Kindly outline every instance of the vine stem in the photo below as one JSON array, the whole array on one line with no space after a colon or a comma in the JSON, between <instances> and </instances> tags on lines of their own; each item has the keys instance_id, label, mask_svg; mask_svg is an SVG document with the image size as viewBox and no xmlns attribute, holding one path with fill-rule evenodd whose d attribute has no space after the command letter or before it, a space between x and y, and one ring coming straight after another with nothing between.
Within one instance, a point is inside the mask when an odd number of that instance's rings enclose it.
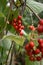
<instances>
[{"instance_id":1,"label":"vine stem","mask_svg":"<svg viewBox=\"0 0 43 65\"><path fill-rule=\"evenodd\" d=\"M39 20L41 19L38 15L38 14L33 11L32 8L30 8L27 4L26 7L28 7L35 15Z\"/></svg>"}]
</instances>

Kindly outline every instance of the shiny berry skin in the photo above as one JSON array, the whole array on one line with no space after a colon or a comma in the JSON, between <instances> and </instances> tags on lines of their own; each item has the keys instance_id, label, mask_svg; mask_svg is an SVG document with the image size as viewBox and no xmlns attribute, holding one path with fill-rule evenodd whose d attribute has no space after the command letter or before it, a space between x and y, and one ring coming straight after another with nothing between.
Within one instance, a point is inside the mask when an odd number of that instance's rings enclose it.
<instances>
[{"instance_id":1,"label":"shiny berry skin","mask_svg":"<svg viewBox=\"0 0 43 65\"><path fill-rule=\"evenodd\" d=\"M16 31L18 28L17 24L15 27Z\"/></svg>"},{"instance_id":2,"label":"shiny berry skin","mask_svg":"<svg viewBox=\"0 0 43 65\"><path fill-rule=\"evenodd\" d=\"M21 20L18 20L18 24L21 24Z\"/></svg>"},{"instance_id":3,"label":"shiny berry skin","mask_svg":"<svg viewBox=\"0 0 43 65\"><path fill-rule=\"evenodd\" d=\"M35 61L35 58L32 56L30 56L29 59L31 61Z\"/></svg>"},{"instance_id":4,"label":"shiny berry skin","mask_svg":"<svg viewBox=\"0 0 43 65\"><path fill-rule=\"evenodd\" d=\"M38 43L40 44L43 43L43 39L38 39Z\"/></svg>"},{"instance_id":5,"label":"shiny berry skin","mask_svg":"<svg viewBox=\"0 0 43 65\"><path fill-rule=\"evenodd\" d=\"M33 48L34 47L34 43L35 42L31 41L29 43L30 48Z\"/></svg>"},{"instance_id":6,"label":"shiny berry skin","mask_svg":"<svg viewBox=\"0 0 43 65\"><path fill-rule=\"evenodd\" d=\"M36 28L32 25L28 27L30 28L29 29L34 31L35 29Z\"/></svg>"},{"instance_id":7,"label":"shiny berry skin","mask_svg":"<svg viewBox=\"0 0 43 65\"><path fill-rule=\"evenodd\" d=\"M39 24L42 25L43 25L43 19L40 19Z\"/></svg>"},{"instance_id":8,"label":"shiny berry skin","mask_svg":"<svg viewBox=\"0 0 43 65\"><path fill-rule=\"evenodd\" d=\"M38 50L37 48L35 51L35 54L39 54L40 52L39 48Z\"/></svg>"},{"instance_id":9,"label":"shiny berry skin","mask_svg":"<svg viewBox=\"0 0 43 65\"><path fill-rule=\"evenodd\" d=\"M24 26L22 24L21 29L24 29Z\"/></svg>"},{"instance_id":10,"label":"shiny berry skin","mask_svg":"<svg viewBox=\"0 0 43 65\"><path fill-rule=\"evenodd\" d=\"M16 23L12 23L12 24L15 28L16 24Z\"/></svg>"},{"instance_id":11,"label":"shiny berry skin","mask_svg":"<svg viewBox=\"0 0 43 65\"><path fill-rule=\"evenodd\" d=\"M37 56L36 59L38 61L40 61L42 58L39 56Z\"/></svg>"},{"instance_id":12,"label":"shiny berry skin","mask_svg":"<svg viewBox=\"0 0 43 65\"><path fill-rule=\"evenodd\" d=\"M21 27L21 24L19 24L18 27Z\"/></svg>"},{"instance_id":13,"label":"shiny berry skin","mask_svg":"<svg viewBox=\"0 0 43 65\"><path fill-rule=\"evenodd\" d=\"M41 42L40 47L43 47L43 43L42 44Z\"/></svg>"},{"instance_id":14,"label":"shiny berry skin","mask_svg":"<svg viewBox=\"0 0 43 65\"><path fill-rule=\"evenodd\" d=\"M22 29L20 28L18 30L20 33Z\"/></svg>"},{"instance_id":15,"label":"shiny berry skin","mask_svg":"<svg viewBox=\"0 0 43 65\"><path fill-rule=\"evenodd\" d=\"M25 49L26 51L30 51L31 50L28 43L27 45L26 43Z\"/></svg>"},{"instance_id":16,"label":"shiny berry skin","mask_svg":"<svg viewBox=\"0 0 43 65\"><path fill-rule=\"evenodd\" d=\"M23 17L19 15L18 18L19 19L21 19Z\"/></svg>"},{"instance_id":17,"label":"shiny berry skin","mask_svg":"<svg viewBox=\"0 0 43 65\"><path fill-rule=\"evenodd\" d=\"M20 36L24 35L23 34L22 30L21 29Z\"/></svg>"},{"instance_id":18,"label":"shiny berry skin","mask_svg":"<svg viewBox=\"0 0 43 65\"><path fill-rule=\"evenodd\" d=\"M37 30L40 34L41 33L43 32L43 26L39 25L38 25Z\"/></svg>"}]
</instances>

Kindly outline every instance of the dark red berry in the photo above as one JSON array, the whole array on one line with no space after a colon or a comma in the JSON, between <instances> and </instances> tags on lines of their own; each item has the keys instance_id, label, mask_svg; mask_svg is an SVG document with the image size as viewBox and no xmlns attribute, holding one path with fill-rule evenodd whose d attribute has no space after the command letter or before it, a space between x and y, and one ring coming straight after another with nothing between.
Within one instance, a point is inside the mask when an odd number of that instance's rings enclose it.
<instances>
[{"instance_id":1,"label":"dark red berry","mask_svg":"<svg viewBox=\"0 0 43 65\"><path fill-rule=\"evenodd\" d=\"M24 26L21 26L21 29L24 29Z\"/></svg>"},{"instance_id":2,"label":"dark red berry","mask_svg":"<svg viewBox=\"0 0 43 65\"><path fill-rule=\"evenodd\" d=\"M39 54L40 52L39 48L38 50L37 48L35 51L35 54Z\"/></svg>"},{"instance_id":3,"label":"dark red berry","mask_svg":"<svg viewBox=\"0 0 43 65\"><path fill-rule=\"evenodd\" d=\"M15 24L17 20L16 19L15 17L13 21Z\"/></svg>"},{"instance_id":4,"label":"dark red berry","mask_svg":"<svg viewBox=\"0 0 43 65\"><path fill-rule=\"evenodd\" d=\"M43 32L43 26L39 25L38 25L37 30L40 34L41 33Z\"/></svg>"},{"instance_id":5,"label":"dark red berry","mask_svg":"<svg viewBox=\"0 0 43 65\"><path fill-rule=\"evenodd\" d=\"M19 14L18 19L21 19L23 17L20 15Z\"/></svg>"},{"instance_id":6,"label":"dark red berry","mask_svg":"<svg viewBox=\"0 0 43 65\"><path fill-rule=\"evenodd\" d=\"M27 45L26 43L25 49L26 51L30 51L31 50L28 43Z\"/></svg>"},{"instance_id":7,"label":"dark red berry","mask_svg":"<svg viewBox=\"0 0 43 65\"><path fill-rule=\"evenodd\" d=\"M38 43L40 44L43 43L43 39L38 39Z\"/></svg>"},{"instance_id":8,"label":"dark red berry","mask_svg":"<svg viewBox=\"0 0 43 65\"><path fill-rule=\"evenodd\" d=\"M40 50L43 54L43 48L40 48Z\"/></svg>"},{"instance_id":9,"label":"dark red berry","mask_svg":"<svg viewBox=\"0 0 43 65\"><path fill-rule=\"evenodd\" d=\"M35 29L36 28L32 25L28 27L30 28L29 29L34 31Z\"/></svg>"},{"instance_id":10,"label":"dark red berry","mask_svg":"<svg viewBox=\"0 0 43 65\"><path fill-rule=\"evenodd\" d=\"M35 60L34 56L30 56L29 59L31 61L35 61Z\"/></svg>"},{"instance_id":11,"label":"dark red berry","mask_svg":"<svg viewBox=\"0 0 43 65\"><path fill-rule=\"evenodd\" d=\"M23 34L22 30L21 29L20 36L24 35Z\"/></svg>"},{"instance_id":12,"label":"dark red berry","mask_svg":"<svg viewBox=\"0 0 43 65\"><path fill-rule=\"evenodd\" d=\"M30 40L29 45L32 49L34 47L34 43L35 42L31 41Z\"/></svg>"},{"instance_id":13,"label":"dark red berry","mask_svg":"<svg viewBox=\"0 0 43 65\"><path fill-rule=\"evenodd\" d=\"M20 33L22 29L20 28L18 30Z\"/></svg>"},{"instance_id":14,"label":"dark red berry","mask_svg":"<svg viewBox=\"0 0 43 65\"><path fill-rule=\"evenodd\" d=\"M17 24L15 27L16 31L18 28Z\"/></svg>"},{"instance_id":15,"label":"dark red berry","mask_svg":"<svg viewBox=\"0 0 43 65\"><path fill-rule=\"evenodd\" d=\"M40 19L39 24L42 25L43 25L43 19Z\"/></svg>"},{"instance_id":16,"label":"dark red berry","mask_svg":"<svg viewBox=\"0 0 43 65\"><path fill-rule=\"evenodd\" d=\"M37 61L40 61L41 59L40 55L39 57L38 55L36 58Z\"/></svg>"},{"instance_id":17,"label":"dark red berry","mask_svg":"<svg viewBox=\"0 0 43 65\"><path fill-rule=\"evenodd\" d=\"M21 20L18 20L18 24L21 24Z\"/></svg>"},{"instance_id":18,"label":"dark red berry","mask_svg":"<svg viewBox=\"0 0 43 65\"><path fill-rule=\"evenodd\" d=\"M21 24L19 24L18 26L20 29L21 25Z\"/></svg>"}]
</instances>

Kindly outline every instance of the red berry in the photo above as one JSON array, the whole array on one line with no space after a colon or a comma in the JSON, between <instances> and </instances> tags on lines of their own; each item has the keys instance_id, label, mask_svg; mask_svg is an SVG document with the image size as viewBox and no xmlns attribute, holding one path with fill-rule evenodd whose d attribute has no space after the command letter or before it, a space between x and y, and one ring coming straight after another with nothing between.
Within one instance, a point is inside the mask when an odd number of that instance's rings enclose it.
<instances>
[{"instance_id":1,"label":"red berry","mask_svg":"<svg viewBox=\"0 0 43 65\"><path fill-rule=\"evenodd\" d=\"M36 28L32 25L28 27L30 28L29 29L34 31L35 29Z\"/></svg>"},{"instance_id":2,"label":"red berry","mask_svg":"<svg viewBox=\"0 0 43 65\"><path fill-rule=\"evenodd\" d=\"M14 28L16 25L16 23L11 24L13 25Z\"/></svg>"},{"instance_id":3,"label":"red berry","mask_svg":"<svg viewBox=\"0 0 43 65\"><path fill-rule=\"evenodd\" d=\"M21 19L23 17L19 15L18 18L19 19Z\"/></svg>"},{"instance_id":4,"label":"red berry","mask_svg":"<svg viewBox=\"0 0 43 65\"><path fill-rule=\"evenodd\" d=\"M43 47L43 43L42 44L41 42L40 47Z\"/></svg>"},{"instance_id":5,"label":"red berry","mask_svg":"<svg viewBox=\"0 0 43 65\"><path fill-rule=\"evenodd\" d=\"M43 54L43 48L40 48L40 50Z\"/></svg>"},{"instance_id":6,"label":"red berry","mask_svg":"<svg viewBox=\"0 0 43 65\"><path fill-rule=\"evenodd\" d=\"M17 23L15 22L17 21L15 17L13 21L13 22Z\"/></svg>"},{"instance_id":7,"label":"red berry","mask_svg":"<svg viewBox=\"0 0 43 65\"><path fill-rule=\"evenodd\" d=\"M18 27L21 27L21 24L19 24Z\"/></svg>"},{"instance_id":8,"label":"red berry","mask_svg":"<svg viewBox=\"0 0 43 65\"><path fill-rule=\"evenodd\" d=\"M21 24L21 20L18 20L18 24Z\"/></svg>"},{"instance_id":9,"label":"red berry","mask_svg":"<svg viewBox=\"0 0 43 65\"><path fill-rule=\"evenodd\" d=\"M21 29L24 29L24 26L21 26Z\"/></svg>"},{"instance_id":10,"label":"red berry","mask_svg":"<svg viewBox=\"0 0 43 65\"><path fill-rule=\"evenodd\" d=\"M20 36L24 35L23 34L22 30L21 29Z\"/></svg>"},{"instance_id":11,"label":"red berry","mask_svg":"<svg viewBox=\"0 0 43 65\"><path fill-rule=\"evenodd\" d=\"M29 59L31 61L35 61L35 60L34 56L30 56Z\"/></svg>"},{"instance_id":12,"label":"red berry","mask_svg":"<svg viewBox=\"0 0 43 65\"><path fill-rule=\"evenodd\" d=\"M28 43L27 45L26 43L25 49L26 51L30 51L31 50Z\"/></svg>"},{"instance_id":13,"label":"red berry","mask_svg":"<svg viewBox=\"0 0 43 65\"><path fill-rule=\"evenodd\" d=\"M38 39L38 43L40 44L43 43L43 39Z\"/></svg>"},{"instance_id":14,"label":"red berry","mask_svg":"<svg viewBox=\"0 0 43 65\"><path fill-rule=\"evenodd\" d=\"M39 57L38 55L36 58L37 61L40 61L41 59L40 55Z\"/></svg>"},{"instance_id":15,"label":"red berry","mask_svg":"<svg viewBox=\"0 0 43 65\"><path fill-rule=\"evenodd\" d=\"M18 28L17 24L15 27L16 31Z\"/></svg>"},{"instance_id":16,"label":"red berry","mask_svg":"<svg viewBox=\"0 0 43 65\"><path fill-rule=\"evenodd\" d=\"M40 19L39 24L42 25L43 25L43 19Z\"/></svg>"},{"instance_id":17,"label":"red berry","mask_svg":"<svg viewBox=\"0 0 43 65\"><path fill-rule=\"evenodd\" d=\"M38 25L37 29L39 33L42 33L43 31L43 26L39 25Z\"/></svg>"},{"instance_id":18,"label":"red berry","mask_svg":"<svg viewBox=\"0 0 43 65\"><path fill-rule=\"evenodd\" d=\"M34 47L34 43L35 42L31 41L30 40L29 45L32 49Z\"/></svg>"},{"instance_id":19,"label":"red berry","mask_svg":"<svg viewBox=\"0 0 43 65\"><path fill-rule=\"evenodd\" d=\"M35 54L39 54L40 52L39 48L38 50L37 48L35 51Z\"/></svg>"},{"instance_id":20,"label":"red berry","mask_svg":"<svg viewBox=\"0 0 43 65\"><path fill-rule=\"evenodd\" d=\"M18 30L20 33L22 29L20 28Z\"/></svg>"}]
</instances>

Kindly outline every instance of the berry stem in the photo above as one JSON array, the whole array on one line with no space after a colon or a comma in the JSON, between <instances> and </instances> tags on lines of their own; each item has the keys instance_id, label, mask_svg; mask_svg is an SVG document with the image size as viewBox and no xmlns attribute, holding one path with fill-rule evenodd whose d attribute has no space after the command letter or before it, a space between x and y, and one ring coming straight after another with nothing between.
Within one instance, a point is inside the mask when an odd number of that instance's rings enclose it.
<instances>
[{"instance_id":1,"label":"berry stem","mask_svg":"<svg viewBox=\"0 0 43 65\"><path fill-rule=\"evenodd\" d=\"M26 7L28 7L35 15L39 20L41 19L38 15L38 14L33 11L32 8L30 8L27 4Z\"/></svg>"}]
</instances>

